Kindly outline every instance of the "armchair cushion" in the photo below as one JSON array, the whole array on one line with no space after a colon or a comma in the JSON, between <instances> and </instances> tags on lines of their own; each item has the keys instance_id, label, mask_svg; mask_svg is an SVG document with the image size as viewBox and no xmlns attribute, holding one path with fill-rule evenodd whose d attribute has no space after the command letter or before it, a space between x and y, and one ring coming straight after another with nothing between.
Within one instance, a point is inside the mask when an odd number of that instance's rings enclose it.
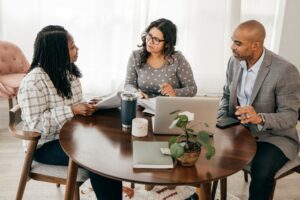
<instances>
[{"instance_id":1,"label":"armchair cushion","mask_svg":"<svg viewBox=\"0 0 300 200\"><path fill-rule=\"evenodd\" d=\"M17 94L18 88L23 78L26 74L27 73L17 73L13 74L10 74L0 75L0 96L8 97L12 96L16 96Z\"/></svg>"},{"instance_id":2,"label":"armchair cushion","mask_svg":"<svg viewBox=\"0 0 300 200\"><path fill-rule=\"evenodd\" d=\"M298 167L300 166L300 151L298 154L298 157L294 159L287 162L275 175L275 179L276 179L280 176L286 172L288 172L288 171Z\"/></svg>"},{"instance_id":3,"label":"armchair cushion","mask_svg":"<svg viewBox=\"0 0 300 200\"><path fill-rule=\"evenodd\" d=\"M19 47L9 42L4 41L0 41L0 96L7 97L9 98L15 96L18 88L22 79L28 70L29 68L29 64L27 60L22 52Z\"/></svg>"}]
</instances>

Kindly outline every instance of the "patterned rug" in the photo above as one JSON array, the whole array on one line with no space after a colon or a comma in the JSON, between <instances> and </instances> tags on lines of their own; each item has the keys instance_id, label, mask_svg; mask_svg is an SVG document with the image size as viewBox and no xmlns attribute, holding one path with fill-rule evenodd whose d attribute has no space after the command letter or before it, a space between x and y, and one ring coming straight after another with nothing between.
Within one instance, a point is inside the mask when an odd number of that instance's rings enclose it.
<instances>
[{"instance_id":1,"label":"patterned rug","mask_svg":"<svg viewBox=\"0 0 300 200\"><path fill-rule=\"evenodd\" d=\"M183 200L191 195L195 192L195 187L187 186L177 186L176 189L172 190L169 189L165 186L155 186L151 191L147 191L144 189L144 185L139 184L135 184L134 192L134 196L130 199L123 191L123 200ZM83 200L96 200L96 197L92 189L89 181L87 181L81 186L80 191L80 198ZM227 194L227 200L238 200L240 199L231 194ZM220 199L219 195L220 193L221 192L217 191L216 196L216 200ZM130 183L124 182L123 181L123 186L130 186Z\"/></svg>"}]
</instances>

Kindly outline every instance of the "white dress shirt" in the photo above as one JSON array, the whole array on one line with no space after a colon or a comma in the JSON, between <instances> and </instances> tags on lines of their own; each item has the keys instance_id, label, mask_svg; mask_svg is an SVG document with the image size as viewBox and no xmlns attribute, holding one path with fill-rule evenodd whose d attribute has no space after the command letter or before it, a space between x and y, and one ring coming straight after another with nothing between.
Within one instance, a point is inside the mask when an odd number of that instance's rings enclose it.
<instances>
[{"instance_id":1,"label":"white dress shirt","mask_svg":"<svg viewBox=\"0 0 300 200\"><path fill-rule=\"evenodd\" d=\"M265 50L264 50L261 56L255 64L249 69L247 67L246 61L242 60L241 62L240 60L240 67L241 65L243 71L242 73L242 77L239 84L238 89L237 95L240 106L246 106L250 105L250 99L255 82L257 75L263 61L265 54Z\"/></svg>"}]
</instances>

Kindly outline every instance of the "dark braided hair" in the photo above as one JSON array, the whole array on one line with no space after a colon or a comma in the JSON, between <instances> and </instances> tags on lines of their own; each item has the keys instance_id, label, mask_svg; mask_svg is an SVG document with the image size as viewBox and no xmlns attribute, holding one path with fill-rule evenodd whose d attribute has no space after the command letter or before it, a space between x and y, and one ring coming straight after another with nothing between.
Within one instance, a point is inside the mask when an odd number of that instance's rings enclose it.
<instances>
[{"instance_id":1,"label":"dark braided hair","mask_svg":"<svg viewBox=\"0 0 300 200\"><path fill-rule=\"evenodd\" d=\"M31 70L37 67L41 67L48 75L57 91L58 95L70 99L72 96L71 86L72 74L76 77L80 77L82 76L78 68L74 63L70 63L69 51L68 46L68 35L67 31L63 30L53 31L47 31L43 32L43 30L38 33L36 40L34 44L34 54L32 63L30 69Z\"/></svg>"},{"instance_id":2,"label":"dark braided hair","mask_svg":"<svg viewBox=\"0 0 300 200\"><path fill-rule=\"evenodd\" d=\"M143 32L141 39L142 41L142 45L138 45L138 47L142 47L141 58L141 65L146 63L148 58L150 54L147 50L146 47L146 34L154 27L158 29L163 33L164 39L164 47L163 52L165 60L169 63L171 62L169 61L173 61L172 56L176 51L175 50L177 31L176 25L174 23L167 19L162 18L152 22L151 23L146 29L144 34Z\"/></svg>"},{"instance_id":3,"label":"dark braided hair","mask_svg":"<svg viewBox=\"0 0 300 200\"><path fill-rule=\"evenodd\" d=\"M45 33L50 32L56 31L60 31L68 33L66 29L62 26L58 25L49 25L45 27L41 29L41 30L37 35L34 44L33 60L31 64L31 66L38 66L39 64L39 60L40 56L39 53L41 52L39 48L40 46L38 44ZM77 77L82 77L82 75L78 67L73 63L71 63L72 67L71 70L71 74L75 75ZM29 71L34 68L35 67L31 67Z\"/></svg>"},{"instance_id":4,"label":"dark braided hair","mask_svg":"<svg viewBox=\"0 0 300 200\"><path fill-rule=\"evenodd\" d=\"M40 55L37 55L42 51L40 51L38 43L39 43L41 38L46 32L61 31L68 33L64 27L57 25L49 25L45 27L41 29L41 30L37 35L34 44L33 60L32 61L31 66L37 66L39 62Z\"/></svg>"}]
</instances>

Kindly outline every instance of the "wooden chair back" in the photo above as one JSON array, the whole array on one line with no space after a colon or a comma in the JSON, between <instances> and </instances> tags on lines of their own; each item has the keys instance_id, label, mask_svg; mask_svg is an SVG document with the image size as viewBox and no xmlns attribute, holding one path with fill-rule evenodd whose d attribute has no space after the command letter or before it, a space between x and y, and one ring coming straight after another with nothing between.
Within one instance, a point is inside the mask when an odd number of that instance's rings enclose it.
<instances>
[{"instance_id":1,"label":"wooden chair back","mask_svg":"<svg viewBox=\"0 0 300 200\"><path fill-rule=\"evenodd\" d=\"M37 132L31 132L19 130L17 126L21 123L21 110L19 105L15 105L11 110L10 108L9 117L9 124L8 128L10 133L15 137L24 140L28 142L28 145L24 161L20 179L16 196L16 200L21 200L23 196L25 188L27 182L30 178L35 180L53 183L56 183L58 187L62 184L66 184L67 172L67 166L63 166L49 165L40 163L33 161L34 153L37 147L38 141L42 135ZM88 171L81 169L79 169L78 172L76 188L74 196L74 199L80 199L79 192L79 187L84 181L88 179Z\"/></svg>"}]
</instances>

